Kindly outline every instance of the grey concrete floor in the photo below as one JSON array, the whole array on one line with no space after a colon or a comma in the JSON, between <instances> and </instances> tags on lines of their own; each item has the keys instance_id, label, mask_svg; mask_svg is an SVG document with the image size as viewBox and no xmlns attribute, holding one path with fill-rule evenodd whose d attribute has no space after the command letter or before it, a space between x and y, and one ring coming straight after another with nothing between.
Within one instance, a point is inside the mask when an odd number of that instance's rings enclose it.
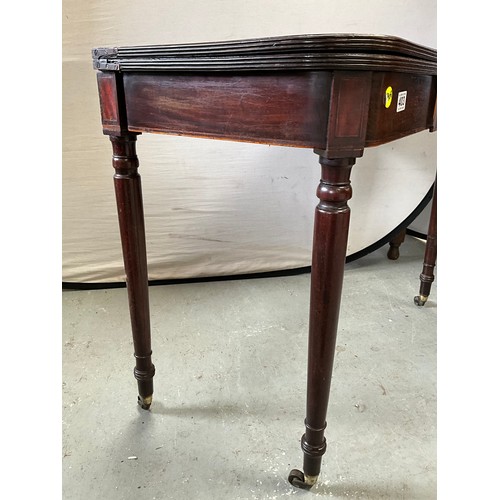
<instances>
[{"instance_id":1,"label":"grey concrete floor","mask_svg":"<svg viewBox=\"0 0 500 500\"><path fill-rule=\"evenodd\" d=\"M154 363L156 367L154 401L148 412L136 405L136 383L132 373L134 362L126 290L63 291L63 435L62 466L64 499L180 499L259 499L298 498L436 499L436 278L426 307L416 307L412 300L418 289L424 249L424 242L407 236L398 262L386 259L386 247L347 265L326 433L328 446L318 484L309 492L295 489L286 481L290 469L302 467L300 444L305 413L306 350L310 275L150 287Z\"/></svg>"}]
</instances>

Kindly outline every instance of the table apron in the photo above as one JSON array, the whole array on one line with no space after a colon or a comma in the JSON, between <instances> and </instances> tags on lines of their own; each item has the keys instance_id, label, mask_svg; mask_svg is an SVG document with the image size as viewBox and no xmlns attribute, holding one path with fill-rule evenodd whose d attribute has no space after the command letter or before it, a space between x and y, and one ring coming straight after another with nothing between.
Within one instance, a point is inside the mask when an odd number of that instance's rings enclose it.
<instances>
[{"instance_id":1,"label":"table apron","mask_svg":"<svg viewBox=\"0 0 500 500\"><path fill-rule=\"evenodd\" d=\"M322 147L327 129L332 74L328 72L289 72L278 74L174 74L124 73L123 78L129 131L165 133L301 147Z\"/></svg>"}]
</instances>

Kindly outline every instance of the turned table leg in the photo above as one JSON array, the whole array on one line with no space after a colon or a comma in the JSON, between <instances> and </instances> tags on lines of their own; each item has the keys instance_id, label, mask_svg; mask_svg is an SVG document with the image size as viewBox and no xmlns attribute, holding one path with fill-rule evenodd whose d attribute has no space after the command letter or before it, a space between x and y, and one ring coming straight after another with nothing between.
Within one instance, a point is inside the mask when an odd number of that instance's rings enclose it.
<instances>
[{"instance_id":1,"label":"turned table leg","mask_svg":"<svg viewBox=\"0 0 500 500\"><path fill-rule=\"evenodd\" d=\"M403 228L400 232L395 235L389 242L389 249L387 253L388 259L393 260L397 260L400 255L399 249L402 243L404 242L406 234L406 228Z\"/></svg>"},{"instance_id":2,"label":"turned table leg","mask_svg":"<svg viewBox=\"0 0 500 500\"><path fill-rule=\"evenodd\" d=\"M127 286L136 365L134 371L138 384L138 402L144 410L151 406L153 391L153 378L155 371L151 358L151 343L149 309L147 263L144 220L140 176L137 171L139 164L135 149L136 139L136 134L128 134L120 136L110 136L113 149L113 166L115 170L114 181L124 262L127 281Z\"/></svg>"},{"instance_id":3,"label":"turned table leg","mask_svg":"<svg viewBox=\"0 0 500 500\"><path fill-rule=\"evenodd\" d=\"M420 286L419 295L414 297L414 303L419 306L423 306L426 302L430 293L431 285L434 280L434 270L437 254L437 182L436 180L434 187L430 218L424 257L424 261L422 273L420 275Z\"/></svg>"},{"instance_id":4,"label":"turned table leg","mask_svg":"<svg viewBox=\"0 0 500 500\"><path fill-rule=\"evenodd\" d=\"M326 450L326 441L324 435L332 372L346 253L350 211L347 202L351 197L350 173L355 158L331 159L320 156L322 174L317 193L319 200L315 214L312 261L308 355L307 398L305 429L301 442L301 446L304 453L303 472L295 469L290 472L289 481L295 486L306 489L311 488L316 482L320 472L322 456Z\"/></svg>"}]
</instances>

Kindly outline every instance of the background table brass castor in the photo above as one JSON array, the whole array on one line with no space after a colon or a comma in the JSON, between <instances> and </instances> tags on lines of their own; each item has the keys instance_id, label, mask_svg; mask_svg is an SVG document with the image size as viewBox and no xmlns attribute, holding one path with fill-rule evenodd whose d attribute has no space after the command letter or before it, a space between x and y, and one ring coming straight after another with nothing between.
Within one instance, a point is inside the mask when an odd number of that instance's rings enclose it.
<instances>
[{"instance_id":1,"label":"background table brass castor","mask_svg":"<svg viewBox=\"0 0 500 500\"><path fill-rule=\"evenodd\" d=\"M288 479L291 484L295 487L302 489L308 490L312 488L317 481L318 476L305 476L303 472L297 469L294 469L290 471Z\"/></svg>"},{"instance_id":2,"label":"background table brass castor","mask_svg":"<svg viewBox=\"0 0 500 500\"><path fill-rule=\"evenodd\" d=\"M152 401L152 396L143 397L139 395L138 398L138 403L143 409L147 410L150 408Z\"/></svg>"},{"instance_id":3,"label":"background table brass castor","mask_svg":"<svg viewBox=\"0 0 500 500\"><path fill-rule=\"evenodd\" d=\"M426 297L428 296L418 295L414 297L414 301L415 305L420 306L424 306L426 302L428 297Z\"/></svg>"}]
</instances>

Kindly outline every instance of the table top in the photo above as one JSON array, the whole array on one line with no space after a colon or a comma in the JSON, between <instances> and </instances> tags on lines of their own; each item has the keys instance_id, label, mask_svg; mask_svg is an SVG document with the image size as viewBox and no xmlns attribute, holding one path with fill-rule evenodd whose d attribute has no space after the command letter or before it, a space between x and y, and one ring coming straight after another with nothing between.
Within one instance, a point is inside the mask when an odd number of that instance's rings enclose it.
<instances>
[{"instance_id":1,"label":"table top","mask_svg":"<svg viewBox=\"0 0 500 500\"><path fill-rule=\"evenodd\" d=\"M135 72L206 71L214 72L243 71L332 70L350 70L393 71L418 74L435 75L437 71L437 51L398 37L382 35L342 34L314 34L200 43L112 47L92 49L92 53L95 69L106 71Z\"/></svg>"}]
</instances>

